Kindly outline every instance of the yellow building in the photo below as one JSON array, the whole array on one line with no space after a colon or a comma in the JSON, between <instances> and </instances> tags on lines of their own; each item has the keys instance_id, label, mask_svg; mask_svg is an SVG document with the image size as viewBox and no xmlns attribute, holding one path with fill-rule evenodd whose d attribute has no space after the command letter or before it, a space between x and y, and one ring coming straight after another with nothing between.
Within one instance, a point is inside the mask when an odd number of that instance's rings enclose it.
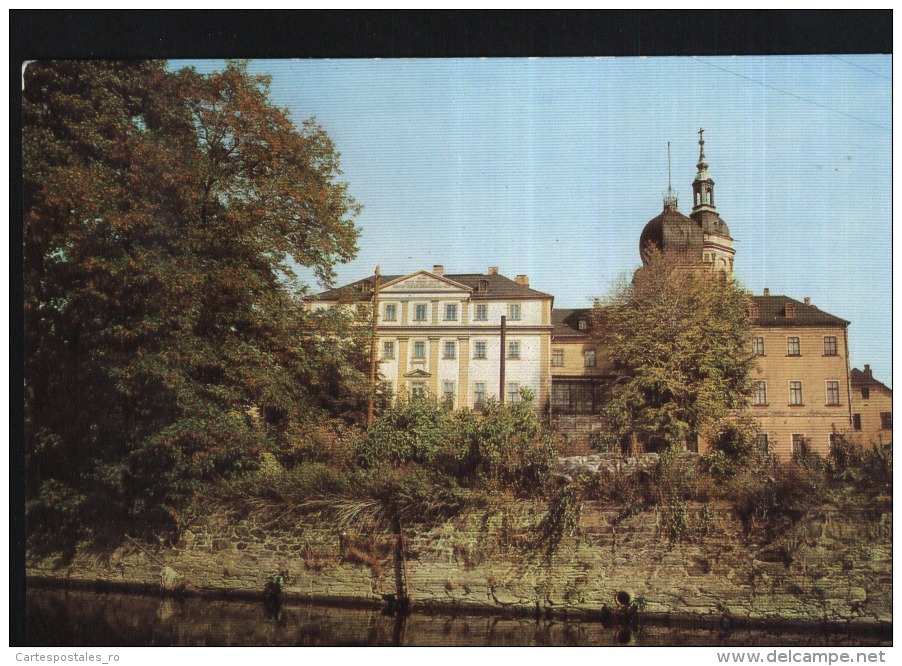
<instances>
[{"instance_id":1,"label":"yellow building","mask_svg":"<svg viewBox=\"0 0 902 666\"><path fill-rule=\"evenodd\" d=\"M864 370L851 369L851 392L853 441L865 446L872 444L887 445L892 443L892 390L874 378L869 365L864 365Z\"/></svg>"},{"instance_id":2,"label":"yellow building","mask_svg":"<svg viewBox=\"0 0 902 666\"><path fill-rule=\"evenodd\" d=\"M753 296L750 315L753 323L751 346L757 362L753 375L752 412L760 426L759 446L783 458L788 458L805 443L813 450L822 455L829 453L833 436L851 429L851 408L846 329L848 322L818 309L806 298L803 303L785 296L771 296L766 289L763 296Z\"/></svg>"}]
</instances>

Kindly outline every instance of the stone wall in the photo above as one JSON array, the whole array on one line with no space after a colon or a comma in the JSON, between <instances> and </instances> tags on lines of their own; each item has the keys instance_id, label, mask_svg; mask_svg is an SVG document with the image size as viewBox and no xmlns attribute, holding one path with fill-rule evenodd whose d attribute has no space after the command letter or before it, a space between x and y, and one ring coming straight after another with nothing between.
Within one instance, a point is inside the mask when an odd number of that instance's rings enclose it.
<instances>
[{"instance_id":1,"label":"stone wall","mask_svg":"<svg viewBox=\"0 0 902 666\"><path fill-rule=\"evenodd\" d=\"M869 625L892 623L892 513L867 510L841 511L829 506L812 513L788 533L766 545L748 540L728 504L691 505L682 523L684 541L672 543L667 536L669 516L659 511L630 512L627 508L586 504L577 531L564 537L549 559L547 550L535 546L535 526L545 513L544 505L510 501L419 530L404 529L406 557L403 574L413 606L582 614L615 608L617 592L627 592L641 613L661 619L701 621L790 620ZM27 574L34 583L39 578L85 585L101 583L152 588L185 586L190 593L260 594L272 573L288 571L287 596L307 600L373 604L396 592L392 534L343 532L322 521L238 517L212 512L193 521L173 546L139 544L126 540L114 552L96 552L82 546L68 565L50 558L29 563Z\"/></svg>"}]
</instances>

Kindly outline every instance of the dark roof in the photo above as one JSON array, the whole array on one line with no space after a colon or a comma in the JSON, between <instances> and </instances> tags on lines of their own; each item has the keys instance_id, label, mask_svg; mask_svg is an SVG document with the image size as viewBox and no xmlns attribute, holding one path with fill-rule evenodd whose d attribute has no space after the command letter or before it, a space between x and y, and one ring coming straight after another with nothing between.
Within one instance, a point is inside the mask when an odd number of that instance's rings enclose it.
<instances>
[{"instance_id":1,"label":"dark roof","mask_svg":"<svg viewBox=\"0 0 902 666\"><path fill-rule=\"evenodd\" d=\"M563 337L586 338L590 337L588 331L580 330L579 323L581 319L585 319L589 327L591 327L592 308L583 308L581 309L552 309L553 337L558 338Z\"/></svg>"},{"instance_id":2,"label":"dark roof","mask_svg":"<svg viewBox=\"0 0 902 666\"><path fill-rule=\"evenodd\" d=\"M554 298L549 294L538 291L522 285L504 276L497 274L445 274L441 277L474 289L470 296L474 300L486 300L524 298ZM371 287L375 284L375 274L347 285L328 290L310 297L311 300L326 301L335 301L347 298L352 300L365 301L371 300ZM407 275L381 275L380 284L384 285L394 280L405 277ZM477 291L478 283L483 280L487 282L487 291ZM370 290L364 291L364 285L368 282L370 286Z\"/></svg>"},{"instance_id":3,"label":"dark roof","mask_svg":"<svg viewBox=\"0 0 902 666\"><path fill-rule=\"evenodd\" d=\"M648 247L653 245L662 251L671 252L675 251L695 255L700 260L705 233L714 234L730 239L729 230L726 224L713 210L702 210L693 212L691 217L685 217L675 206L665 205L663 211L647 223L640 234L640 253L643 257Z\"/></svg>"},{"instance_id":4,"label":"dark roof","mask_svg":"<svg viewBox=\"0 0 902 666\"><path fill-rule=\"evenodd\" d=\"M759 309L759 316L753 319L754 325L779 327L788 326L847 326L850 322L820 310L815 305L807 305L786 296L751 296L753 302L757 304ZM787 317L786 311L787 304L795 306L795 317Z\"/></svg>"},{"instance_id":5,"label":"dark roof","mask_svg":"<svg viewBox=\"0 0 902 666\"><path fill-rule=\"evenodd\" d=\"M701 249L702 239L701 228L692 220L681 213L674 207L667 205L659 215L649 221L642 230L639 241L640 253L644 255L646 248L653 245L662 251L689 251L693 248Z\"/></svg>"},{"instance_id":6,"label":"dark roof","mask_svg":"<svg viewBox=\"0 0 902 666\"><path fill-rule=\"evenodd\" d=\"M891 389L881 382L873 378L872 374L868 370L868 374L854 367L850 372L851 386L856 387L879 386L885 389L891 393Z\"/></svg>"}]
</instances>

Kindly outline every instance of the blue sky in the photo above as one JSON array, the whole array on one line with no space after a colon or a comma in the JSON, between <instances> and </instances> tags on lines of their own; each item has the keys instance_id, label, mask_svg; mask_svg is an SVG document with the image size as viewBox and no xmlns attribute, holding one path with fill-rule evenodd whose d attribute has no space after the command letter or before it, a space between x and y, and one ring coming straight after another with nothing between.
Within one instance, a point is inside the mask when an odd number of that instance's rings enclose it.
<instances>
[{"instance_id":1,"label":"blue sky","mask_svg":"<svg viewBox=\"0 0 902 666\"><path fill-rule=\"evenodd\" d=\"M365 207L356 221L362 231L357 259L338 268L339 285L371 274L377 264L385 274L400 274L442 263L448 273L483 272L490 264L509 276L529 274L532 287L555 295L555 307L582 307L609 293L613 280L639 265L638 239L644 224L662 210L662 193L667 187L667 141L671 142L673 180L682 212L688 215L698 150L698 129L703 126L718 212L729 226L736 248L735 274L744 286L759 295L764 288L802 300L806 295L820 308L850 321L851 365L871 364L877 378L892 385L891 56L793 57L353 60L253 61L250 71L272 75L271 95L278 105L289 109L296 123L313 115L335 141L351 194ZM222 63L173 61L173 68L189 64L208 72Z\"/></svg>"}]
</instances>

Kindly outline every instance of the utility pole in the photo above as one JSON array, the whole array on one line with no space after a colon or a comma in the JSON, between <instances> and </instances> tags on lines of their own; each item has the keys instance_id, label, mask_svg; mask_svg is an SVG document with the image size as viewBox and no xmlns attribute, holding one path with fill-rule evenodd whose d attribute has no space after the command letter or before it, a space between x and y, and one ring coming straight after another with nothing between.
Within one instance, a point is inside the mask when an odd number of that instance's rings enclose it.
<instances>
[{"instance_id":1,"label":"utility pole","mask_svg":"<svg viewBox=\"0 0 902 666\"><path fill-rule=\"evenodd\" d=\"M374 419L374 405L377 369L377 334L378 312L378 296L380 284L380 268L378 265L375 270L375 281L372 302L372 321L370 359L371 363L370 368L370 380L369 395L367 417L367 428L368 432L372 428Z\"/></svg>"},{"instance_id":2,"label":"utility pole","mask_svg":"<svg viewBox=\"0 0 902 666\"><path fill-rule=\"evenodd\" d=\"M505 379L506 341L506 316L501 316L500 339L500 344L501 348L500 353L500 376L499 401L501 405L505 405Z\"/></svg>"}]
</instances>

